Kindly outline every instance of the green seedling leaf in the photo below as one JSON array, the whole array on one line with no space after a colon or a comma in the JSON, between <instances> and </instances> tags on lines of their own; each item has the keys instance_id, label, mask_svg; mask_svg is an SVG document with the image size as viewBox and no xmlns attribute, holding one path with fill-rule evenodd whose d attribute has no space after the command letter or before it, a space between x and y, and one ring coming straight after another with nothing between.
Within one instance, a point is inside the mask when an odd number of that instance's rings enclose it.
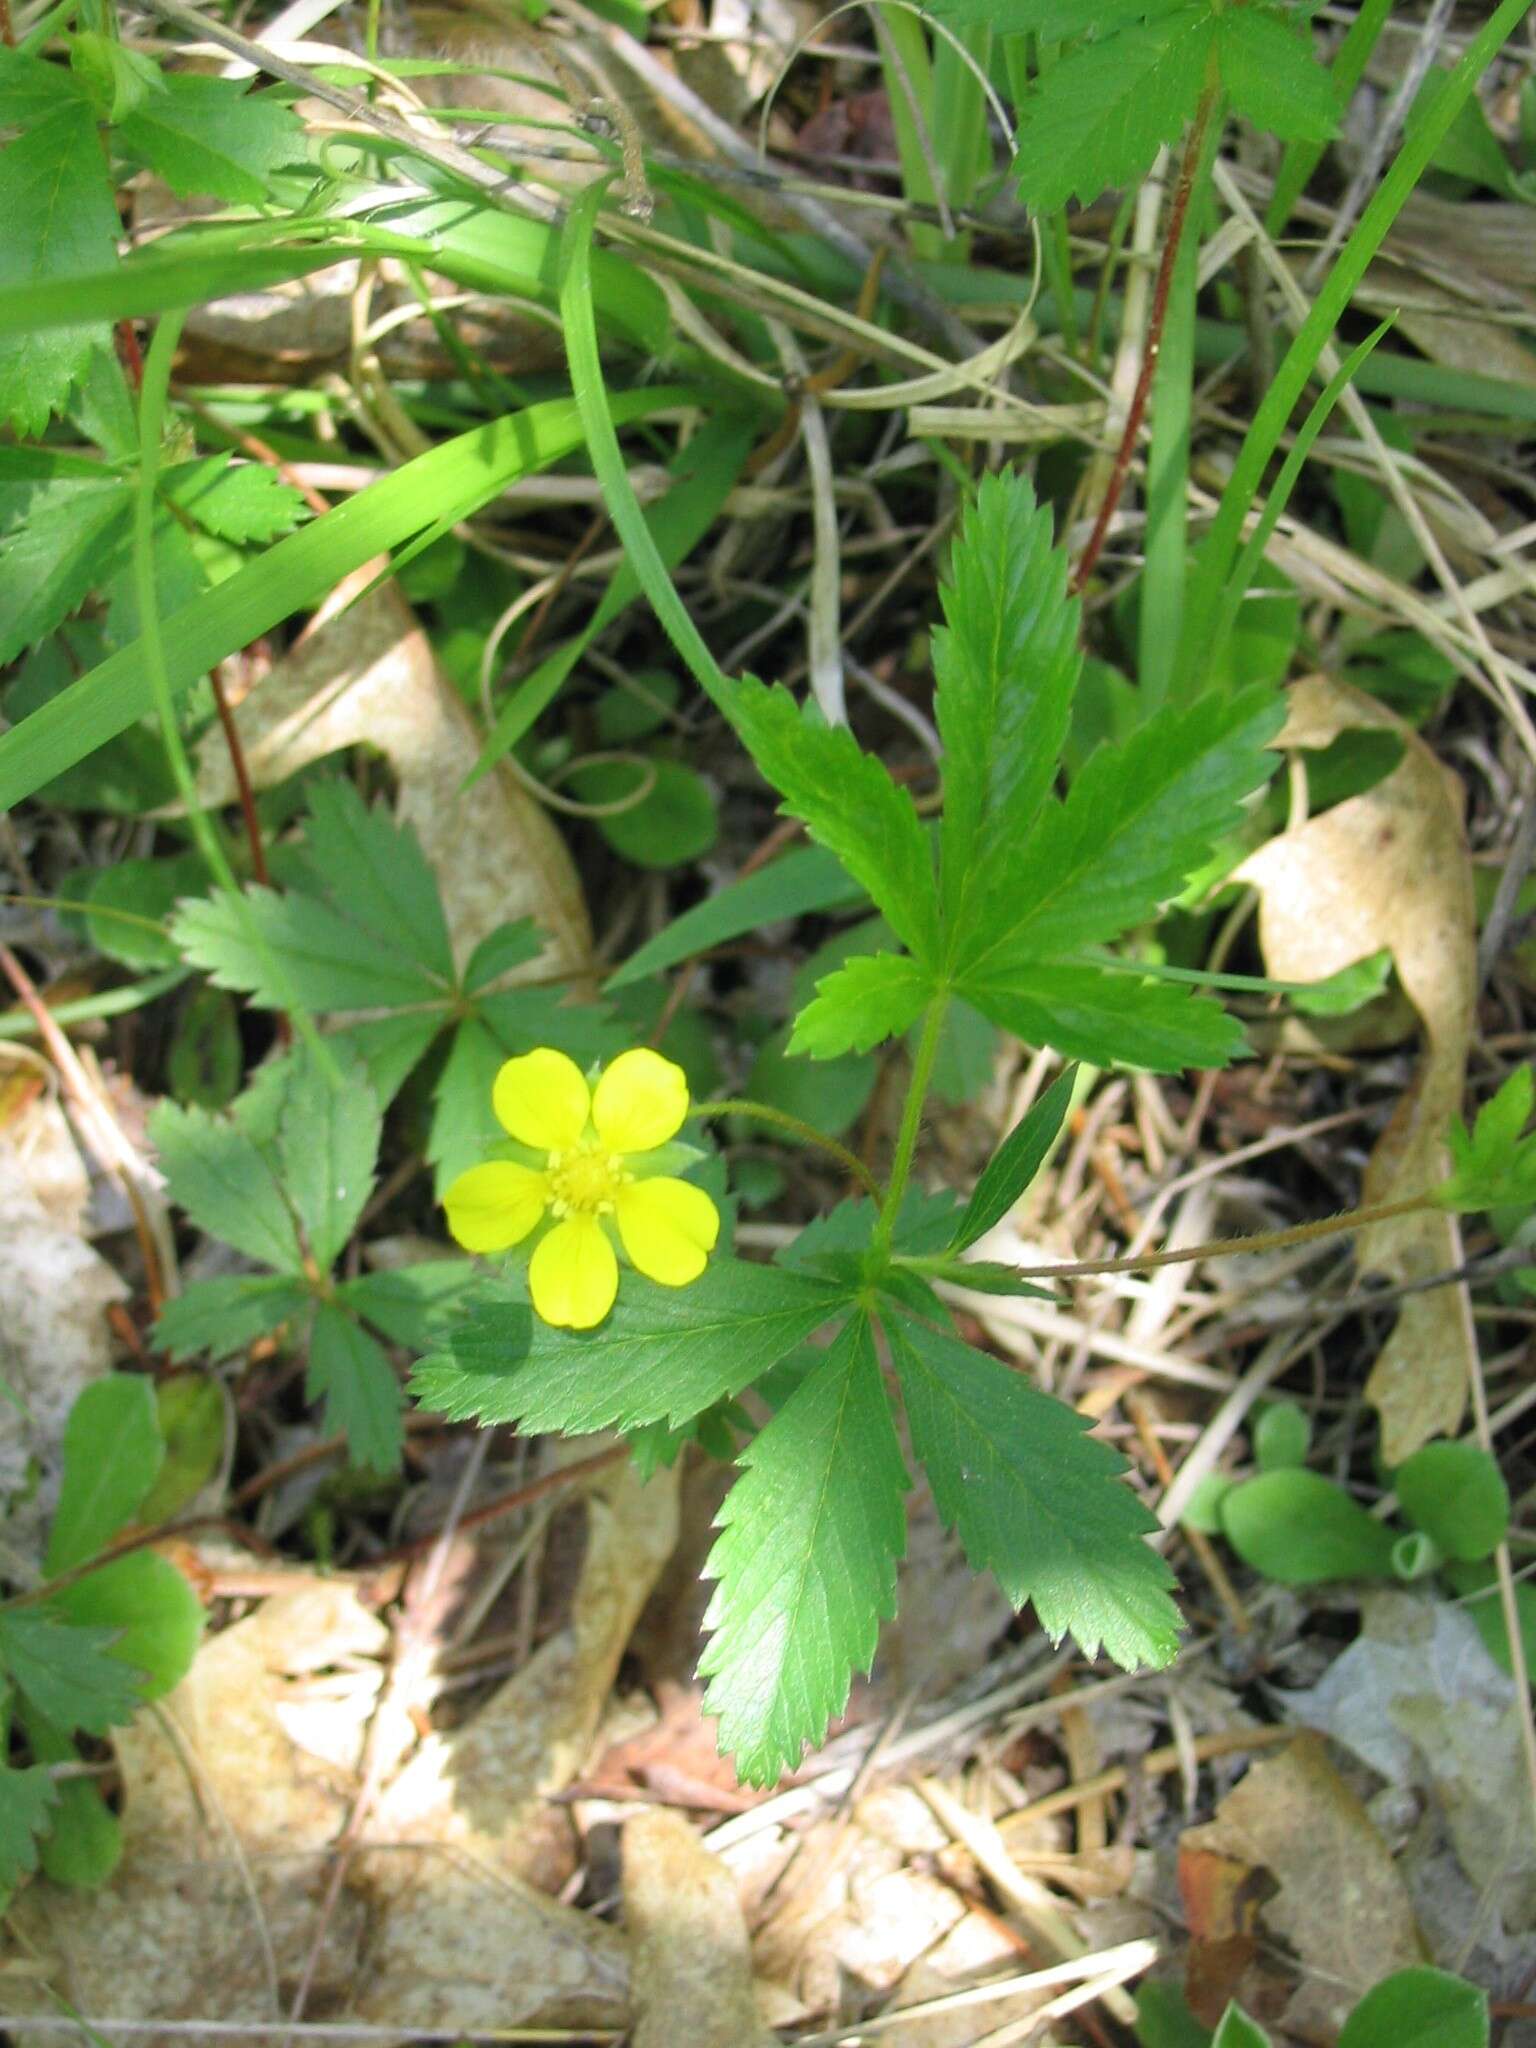
<instances>
[{"instance_id":1,"label":"green seedling leaf","mask_svg":"<svg viewBox=\"0 0 1536 2048\"><path fill-rule=\"evenodd\" d=\"M765 926L810 913L845 908L860 901L866 892L850 877L834 854L817 846L789 852L762 870L730 884L679 917L637 951L606 982L610 991L661 972L713 947Z\"/></svg>"},{"instance_id":2,"label":"green seedling leaf","mask_svg":"<svg viewBox=\"0 0 1536 2048\"><path fill-rule=\"evenodd\" d=\"M311 1335L306 1390L311 1400L324 1398L327 1429L345 1433L351 1461L385 1474L398 1471L403 1440L400 1384L381 1347L348 1312L326 1302L318 1307Z\"/></svg>"},{"instance_id":3,"label":"green seedling leaf","mask_svg":"<svg viewBox=\"0 0 1536 2048\"><path fill-rule=\"evenodd\" d=\"M1437 1441L1425 1445L1394 1471L1392 1481L1403 1515L1432 1540L1441 1555L1467 1564L1489 1556L1509 1531L1510 1495L1496 1461L1478 1446L1466 1441Z\"/></svg>"},{"instance_id":4,"label":"green seedling leaf","mask_svg":"<svg viewBox=\"0 0 1536 2048\"><path fill-rule=\"evenodd\" d=\"M746 1782L765 1786L799 1763L805 1744L821 1742L831 1719L846 1708L853 1670L869 1671L881 1621L896 1611L896 1566L905 1544L904 1494L909 1486L866 1315L858 1314L841 1331L817 1367L740 1456L741 1474L719 1513L720 1536L704 1570L717 1584L703 1623L712 1634L699 1668L709 1682L704 1708L719 1720L720 1741Z\"/></svg>"},{"instance_id":5,"label":"green seedling leaf","mask_svg":"<svg viewBox=\"0 0 1536 2048\"><path fill-rule=\"evenodd\" d=\"M1035 1178L1057 1138L1069 1110L1077 1078L1076 1067L1068 1067L1016 1125L984 1169L969 1200L953 1240L953 1249L962 1251L1004 1219Z\"/></svg>"},{"instance_id":6,"label":"green seedling leaf","mask_svg":"<svg viewBox=\"0 0 1536 2048\"><path fill-rule=\"evenodd\" d=\"M475 1307L452 1332L446 1349L418 1363L409 1389L420 1404L455 1420L477 1418L488 1424L515 1422L528 1431L557 1430L577 1434L615 1427L628 1430L662 1420L675 1427L747 1386L847 1304L848 1291L811 1276L716 1256L699 1280L684 1288L666 1289L630 1271L623 1274L616 1305L605 1322L589 1332L556 1329L535 1319L526 1304L503 1299Z\"/></svg>"},{"instance_id":7,"label":"green seedling leaf","mask_svg":"<svg viewBox=\"0 0 1536 2048\"><path fill-rule=\"evenodd\" d=\"M900 1036L916 1021L935 991L931 978L913 959L884 952L850 959L846 965L817 982L817 995L796 1017L787 1051L826 1060L850 1052L865 1052L888 1038Z\"/></svg>"},{"instance_id":8,"label":"green seedling leaf","mask_svg":"<svg viewBox=\"0 0 1536 2048\"><path fill-rule=\"evenodd\" d=\"M1489 2037L1489 2010L1486 1992L1454 1975L1431 1968L1410 1968L1395 1972L1368 1991L1344 2022L1337 2048L1487 2048Z\"/></svg>"},{"instance_id":9,"label":"green seedling leaf","mask_svg":"<svg viewBox=\"0 0 1536 2048\"><path fill-rule=\"evenodd\" d=\"M155 1341L177 1362L204 1356L217 1360L231 1355L301 1314L311 1298L306 1286L280 1275L227 1276L190 1283L183 1294L166 1302L155 1325Z\"/></svg>"},{"instance_id":10,"label":"green seedling leaf","mask_svg":"<svg viewBox=\"0 0 1536 2048\"><path fill-rule=\"evenodd\" d=\"M140 1519L145 1527L154 1527L179 1515L214 1477L222 1465L229 1426L229 1399L218 1381L204 1374L183 1374L160 1382L156 1391L157 1416L165 1447L165 1458L158 1476L140 1508Z\"/></svg>"},{"instance_id":11,"label":"green seedling leaf","mask_svg":"<svg viewBox=\"0 0 1536 2048\"><path fill-rule=\"evenodd\" d=\"M54 1883L76 1889L97 1890L111 1878L121 1859L123 1847L122 1823L107 1805L99 1787L88 1779L64 1781L50 1832L42 1845L41 1866L44 1875ZM61 1761L83 1761L72 1744Z\"/></svg>"},{"instance_id":12,"label":"green seedling leaf","mask_svg":"<svg viewBox=\"0 0 1536 2048\"><path fill-rule=\"evenodd\" d=\"M131 1719L138 1697L137 1675L110 1651L118 1633L110 1627L73 1626L45 1609L23 1609L0 1615L0 1666L33 1709L63 1730L78 1729L98 1735Z\"/></svg>"},{"instance_id":13,"label":"green seedling leaf","mask_svg":"<svg viewBox=\"0 0 1536 2048\"><path fill-rule=\"evenodd\" d=\"M1071 52L1040 79L1021 110L1015 174L1025 204L1039 213L1056 212L1074 196L1088 203L1108 188L1135 184L1147 173L1159 148L1175 140L1196 110L1215 43L1215 19L1207 6L1186 6Z\"/></svg>"},{"instance_id":14,"label":"green seedling leaf","mask_svg":"<svg viewBox=\"0 0 1536 2048\"><path fill-rule=\"evenodd\" d=\"M625 859L642 868L664 869L687 864L710 850L718 835L718 816L714 798L703 778L684 764L663 758L650 758L645 761L595 761L579 767L568 777L573 793L584 802L606 805L618 803L649 782L651 786L630 807L597 817L594 822L608 843Z\"/></svg>"},{"instance_id":15,"label":"green seedling leaf","mask_svg":"<svg viewBox=\"0 0 1536 2048\"><path fill-rule=\"evenodd\" d=\"M884 1320L917 1455L925 1468L940 1516L955 1529L974 1568L992 1571L1016 1608L1031 1600L1042 1626L1055 1642L1069 1631L1089 1658L1103 1650L1124 1667L1166 1664L1176 1653L1181 1619L1169 1593L1173 1574L1144 1540L1156 1521L1120 1478L1127 1466L1119 1455L1087 1434L1085 1420L998 1362L913 1314L895 1313Z\"/></svg>"},{"instance_id":16,"label":"green seedling leaf","mask_svg":"<svg viewBox=\"0 0 1536 2048\"><path fill-rule=\"evenodd\" d=\"M1446 1577L1473 1622L1490 1656L1507 1675L1513 1675L1513 1660L1494 1566L1490 1563L1459 1564L1452 1562L1443 1567ZM1536 1586L1522 1579L1514 1587L1516 1611L1526 1673L1536 1672Z\"/></svg>"},{"instance_id":17,"label":"green seedling leaf","mask_svg":"<svg viewBox=\"0 0 1536 2048\"><path fill-rule=\"evenodd\" d=\"M1207 1535L1221 1534L1222 1528L1222 1504L1236 1483L1228 1474L1213 1472L1207 1474L1198 1484L1181 1519L1183 1525Z\"/></svg>"},{"instance_id":18,"label":"green seedling leaf","mask_svg":"<svg viewBox=\"0 0 1536 2048\"><path fill-rule=\"evenodd\" d=\"M178 1684L190 1667L203 1631L203 1609L185 1578L165 1559L146 1549L115 1559L52 1596L49 1604L76 1627L120 1631L107 1654L140 1675L139 1698L155 1700Z\"/></svg>"},{"instance_id":19,"label":"green seedling leaf","mask_svg":"<svg viewBox=\"0 0 1536 2048\"><path fill-rule=\"evenodd\" d=\"M1261 1473L1292 1469L1304 1466L1311 1440L1311 1424L1306 1412L1295 1403L1282 1401L1264 1407L1253 1430L1253 1445L1255 1460Z\"/></svg>"},{"instance_id":20,"label":"green seedling leaf","mask_svg":"<svg viewBox=\"0 0 1536 2048\"><path fill-rule=\"evenodd\" d=\"M1512 1071L1493 1098L1480 1109L1471 1134L1454 1119L1448 1135L1454 1171L1436 1194L1442 1206L1464 1213L1536 1203L1536 1132L1523 1136L1536 1098L1536 1076L1528 1064Z\"/></svg>"},{"instance_id":21,"label":"green seedling leaf","mask_svg":"<svg viewBox=\"0 0 1536 2048\"><path fill-rule=\"evenodd\" d=\"M151 1115L149 1129L172 1199L206 1232L278 1272L302 1277L303 1255L291 1208L282 1194L269 1153L255 1142L236 1114L220 1115L163 1101Z\"/></svg>"},{"instance_id":22,"label":"green seedling leaf","mask_svg":"<svg viewBox=\"0 0 1536 2048\"><path fill-rule=\"evenodd\" d=\"M935 709L944 749L945 805L941 835L944 908L950 945L965 958L973 919L1020 886L1020 853L1056 775L1080 670L1078 602L1067 598L1067 557L1054 547L1049 512L1036 504L1032 487L1024 479L992 476L981 481L940 596L947 624L934 633Z\"/></svg>"},{"instance_id":23,"label":"green seedling leaf","mask_svg":"<svg viewBox=\"0 0 1536 2048\"><path fill-rule=\"evenodd\" d=\"M142 1377L112 1372L83 1390L71 1409L64 1432L62 1484L44 1562L44 1570L51 1578L90 1560L134 1520L159 1471L164 1454L152 1381Z\"/></svg>"},{"instance_id":24,"label":"green seedling leaf","mask_svg":"<svg viewBox=\"0 0 1536 2048\"><path fill-rule=\"evenodd\" d=\"M0 1901L5 1901L23 1877L37 1870L39 1861L39 1840L50 1827L58 1802L58 1788L45 1765L37 1764L20 1769L0 1760Z\"/></svg>"},{"instance_id":25,"label":"green seedling leaf","mask_svg":"<svg viewBox=\"0 0 1536 2048\"><path fill-rule=\"evenodd\" d=\"M1353 1578L1379 1578L1392 1576L1393 1534L1384 1524L1373 1519L1341 1488L1309 1470L1269 1472L1232 1488L1222 1500L1222 1531L1242 1560L1271 1580L1287 1584L1313 1584Z\"/></svg>"},{"instance_id":26,"label":"green seedling leaf","mask_svg":"<svg viewBox=\"0 0 1536 2048\"><path fill-rule=\"evenodd\" d=\"M726 686L725 710L762 774L781 794L781 811L802 821L814 839L833 852L879 907L894 932L919 959L933 959L938 949L938 906L930 844L909 792L897 785L878 758L863 751L847 728L819 725L810 711L803 712L788 692L747 679Z\"/></svg>"},{"instance_id":27,"label":"green seedling leaf","mask_svg":"<svg viewBox=\"0 0 1536 2048\"><path fill-rule=\"evenodd\" d=\"M181 197L209 195L233 204L255 204L267 197L271 172L306 155L304 126L293 111L270 93L250 94L245 82L185 73L166 76L165 91L146 96L135 111L115 129L114 141L127 155L155 172Z\"/></svg>"},{"instance_id":28,"label":"green seedling leaf","mask_svg":"<svg viewBox=\"0 0 1536 2048\"><path fill-rule=\"evenodd\" d=\"M103 271L114 264L120 226L98 139L94 109L75 82L59 71L60 86L55 104L0 152L0 217L7 225L0 242L0 297L9 298L36 284L70 281L80 274ZM21 340L13 337L0 344L0 420L24 435L40 435L51 414L62 409L76 380L84 375L92 349L107 342L106 328L97 322L79 322ZM27 91L36 74L27 72L19 89Z\"/></svg>"}]
</instances>

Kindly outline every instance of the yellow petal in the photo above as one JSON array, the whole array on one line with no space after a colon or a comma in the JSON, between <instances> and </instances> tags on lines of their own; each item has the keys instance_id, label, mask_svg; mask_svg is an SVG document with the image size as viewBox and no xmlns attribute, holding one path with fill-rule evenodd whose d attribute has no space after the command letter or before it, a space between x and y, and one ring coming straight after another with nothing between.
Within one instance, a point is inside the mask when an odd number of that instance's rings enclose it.
<instances>
[{"instance_id":1,"label":"yellow petal","mask_svg":"<svg viewBox=\"0 0 1536 2048\"><path fill-rule=\"evenodd\" d=\"M543 1174L518 1164L494 1162L471 1169L455 1178L442 1196L450 1233L461 1247L476 1254L502 1250L521 1241L535 1226L549 1201Z\"/></svg>"},{"instance_id":2,"label":"yellow petal","mask_svg":"<svg viewBox=\"0 0 1536 2048\"><path fill-rule=\"evenodd\" d=\"M534 1309L545 1322L558 1326L585 1330L602 1321L614 1303L618 1281L617 1259L611 1243L595 1216L577 1213L557 1224L535 1249L529 1264L529 1287Z\"/></svg>"},{"instance_id":3,"label":"yellow petal","mask_svg":"<svg viewBox=\"0 0 1536 2048\"><path fill-rule=\"evenodd\" d=\"M513 1139L538 1151L565 1150L575 1145L583 1135L591 1105L590 1091L581 1071L567 1054L551 1048L542 1048L503 1063L493 1085L493 1108L499 1121Z\"/></svg>"},{"instance_id":4,"label":"yellow petal","mask_svg":"<svg viewBox=\"0 0 1536 2048\"><path fill-rule=\"evenodd\" d=\"M625 1251L635 1268L653 1280L668 1286L683 1286L699 1278L719 1234L719 1214L713 1201L701 1188L680 1179L660 1176L630 1183L620 1190L615 1203L616 1219Z\"/></svg>"},{"instance_id":5,"label":"yellow petal","mask_svg":"<svg viewBox=\"0 0 1536 2048\"><path fill-rule=\"evenodd\" d=\"M686 1117L689 1097L686 1078L681 1067L648 1048L637 1048L621 1054L606 1067L598 1082L592 1106L593 1121L601 1142L613 1151L623 1154L650 1151L674 1137Z\"/></svg>"}]
</instances>

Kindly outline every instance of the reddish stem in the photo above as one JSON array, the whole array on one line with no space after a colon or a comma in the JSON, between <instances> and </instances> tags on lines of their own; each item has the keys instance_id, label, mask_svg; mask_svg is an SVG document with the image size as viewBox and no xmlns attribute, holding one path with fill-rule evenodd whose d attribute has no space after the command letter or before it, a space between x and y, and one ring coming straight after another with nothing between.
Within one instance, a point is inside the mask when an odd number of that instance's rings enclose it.
<instances>
[{"instance_id":1,"label":"reddish stem","mask_svg":"<svg viewBox=\"0 0 1536 2048\"><path fill-rule=\"evenodd\" d=\"M1111 477L1094 526L1071 580L1070 590L1075 595L1084 588L1098 560L1125 487L1158 362L1173 274L1183 235L1194 178L1218 93L1208 85L1200 101L1186 144L1173 197L1162 254L1156 278L1145 349Z\"/></svg>"},{"instance_id":2,"label":"reddish stem","mask_svg":"<svg viewBox=\"0 0 1536 2048\"><path fill-rule=\"evenodd\" d=\"M230 758L251 855L253 874L259 885L269 885L270 878L253 790L237 726L227 699L219 666L215 665L210 674L213 697Z\"/></svg>"}]
</instances>

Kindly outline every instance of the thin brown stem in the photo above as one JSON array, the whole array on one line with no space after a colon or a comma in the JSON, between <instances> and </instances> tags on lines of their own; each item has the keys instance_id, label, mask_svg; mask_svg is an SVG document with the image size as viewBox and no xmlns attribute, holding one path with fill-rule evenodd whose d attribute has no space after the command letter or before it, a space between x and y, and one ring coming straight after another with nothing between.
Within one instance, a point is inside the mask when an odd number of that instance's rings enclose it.
<instances>
[{"instance_id":1,"label":"thin brown stem","mask_svg":"<svg viewBox=\"0 0 1536 2048\"><path fill-rule=\"evenodd\" d=\"M1185 225L1195 176L1219 89L1209 82L1201 97L1184 150L1169 215L1162 254L1156 278L1142 361L1110 479L1093 528L1070 582L1074 595L1083 589L1097 563L1127 481L1159 358L1172 280Z\"/></svg>"},{"instance_id":2,"label":"thin brown stem","mask_svg":"<svg viewBox=\"0 0 1536 2048\"><path fill-rule=\"evenodd\" d=\"M269 885L270 877L264 849L263 837L252 785L238 729L223 684L220 665L216 663L210 672L211 687L220 724L230 758L251 856L254 878L263 886Z\"/></svg>"}]
</instances>

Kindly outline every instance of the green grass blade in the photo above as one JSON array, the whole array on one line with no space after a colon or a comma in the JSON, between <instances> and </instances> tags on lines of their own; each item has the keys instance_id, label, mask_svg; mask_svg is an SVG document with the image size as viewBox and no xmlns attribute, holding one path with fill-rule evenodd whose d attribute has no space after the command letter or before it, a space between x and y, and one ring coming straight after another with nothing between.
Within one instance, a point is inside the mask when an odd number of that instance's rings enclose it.
<instances>
[{"instance_id":1,"label":"green grass blade","mask_svg":"<svg viewBox=\"0 0 1536 2048\"><path fill-rule=\"evenodd\" d=\"M283 540L222 584L177 611L164 625L172 691L184 690L216 663L271 630L296 611L312 606L361 565L404 541L455 505L461 518L491 500L507 484L571 453L582 441L582 423L572 399L544 402L472 430L436 447ZM125 647L0 738L0 809L10 808L151 710L152 698L141 641ZM705 394L690 387L659 387L615 396L613 414L625 423L677 405L702 403Z\"/></svg>"},{"instance_id":2,"label":"green grass blade","mask_svg":"<svg viewBox=\"0 0 1536 2048\"><path fill-rule=\"evenodd\" d=\"M1364 0L1337 53L1329 72L1342 108L1347 105L1362 77L1392 8L1393 0ZM1273 240L1281 237L1297 202L1323 155L1327 144L1298 142L1287 145L1265 220L1266 231Z\"/></svg>"}]
</instances>

